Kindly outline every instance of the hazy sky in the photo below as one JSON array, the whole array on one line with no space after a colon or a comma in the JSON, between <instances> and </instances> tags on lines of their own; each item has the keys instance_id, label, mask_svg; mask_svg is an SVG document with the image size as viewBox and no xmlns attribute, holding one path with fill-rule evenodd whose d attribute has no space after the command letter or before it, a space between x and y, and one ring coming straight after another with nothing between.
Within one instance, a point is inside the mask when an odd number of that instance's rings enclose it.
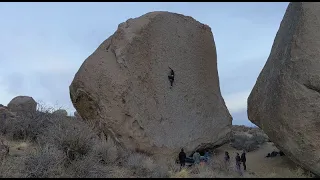
<instances>
[{"instance_id":1,"label":"hazy sky","mask_svg":"<svg viewBox=\"0 0 320 180\"><path fill-rule=\"evenodd\" d=\"M0 103L5 105L14 97L18 95L25 95L32 96L36 101L40 101L50 105L60 105L72 113L74 109L69 96L69 86L76 72L85 59L106 39L115 32L118 25L128 19L137 17L151 11L169 11L191 16L202 23L209 25L213 32L217 49L218 59L218 69L222 94L234 119L233 123L250 125L246 112L246 100L257 78L269 55L273 41L288 4L287 2L218 3L212 2L193 3L195 2L173 3L166 2L140 3L82 3L78 2L72 3L4 3L0 2Z\"/></svg>"}]
</instances>

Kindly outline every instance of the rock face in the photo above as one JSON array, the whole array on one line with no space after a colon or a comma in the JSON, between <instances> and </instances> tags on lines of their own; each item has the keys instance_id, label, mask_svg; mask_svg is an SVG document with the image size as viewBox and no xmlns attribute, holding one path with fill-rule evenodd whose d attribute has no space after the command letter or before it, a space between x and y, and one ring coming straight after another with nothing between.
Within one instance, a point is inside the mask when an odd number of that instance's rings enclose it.
<instances>
[{"instance_id":1,"label":"rock face","mask_svg":"<svg viewBox=\"0 0 320 180\"><path fill-rule=\"evenodd\" d=\"M67 116L68 115L67 111L63 109L58 109L60 110L57 110L52 113L53 115L62 116Z\"/></svg>"},{"instance_id":2,"label":"rock face","mask_svg":"<svg viewBox=\"0 0 320 180\"><path fill-rule=\"evenodd\" d=\"M14 98L8 103L8 106L7 106L10 111L20 113L34 113L36 112L37 104L35 100L31 97L27 96L18 96Z\"/></svg>"},{"instance_id":3,"label":"rock face","mask_svg":"<svg viewBox=\"0 0 320 180\"><path fill-rule=\"evenodd\" d=\"M98 122L100 128L116 142L129 149L143 151L154 154L168 154L177 153L182 147L188 152L198 148L214 146L223 143L228 139L232 120L220 92L215 45L212 33L209 26L202 24L190 17L168 12L152 12L137 18L128 20L120 25L115 33L100 45L93 54L88 57L77 72L70 86L70 96L75 108L82 118ZM175 77L172 89L169 80L170 71L169 67L173 69Z\"/></svg>"},{"instance_id":4,"label":"rock face","mask_svg":"<svg viewBox=\"0 0 320 180\"><path fill-rule=\"evenodd\" d=\"M251 121L262 129L276 145L282 151L291 159L306 168L320 176L320 121L319 117L320 109L320 34L320 3L316 2L291 2L288 7L277 34L269 57L248 99L248 116Z\"/></svg>"}]
</instances>

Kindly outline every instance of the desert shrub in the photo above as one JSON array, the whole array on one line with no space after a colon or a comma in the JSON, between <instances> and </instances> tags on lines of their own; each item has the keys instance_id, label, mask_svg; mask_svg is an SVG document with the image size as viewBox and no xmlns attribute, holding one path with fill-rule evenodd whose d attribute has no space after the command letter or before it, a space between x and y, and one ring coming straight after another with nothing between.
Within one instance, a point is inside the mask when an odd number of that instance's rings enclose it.
<instances>
[{"instance_id":1,"label":"desert shrub","mask_svg":"<svg viewBox=\"0 0 320 180\"><path fill-rule=\"evenodd\" d=\"M167 165L165 164L160 163L160 164L157 163L155 167L154 168L153 170L152 168L151 177L152 178L168 178L169 176L169 169Z\"/></svg>"},{"instance_id":2,"label":"desert shrub","mask_svg":"<svg viewBox=\"0 0 320 180\"><path fill-rule=\"evenodd\" d=\"M248 152L252 151L260 147L260 145L266 142L266 138L265 138L264 134L258 133L251 135L244 133L235 133L233 136L231 144L231 146L238 150L245 150Z\"/></svg>"},{"instance_id":3,"label":"desert shrub","mask_svg":"<svg viewBox=\"0 0 320 180\"><path fill-rule=\"evenodd\" d=\"M103 164L114 164L118 159L120 154L117 148L113 146L109 146L111 145L106 143L107 142L97 140L95 144L93 145L92 150L90 153L92 157L93 157L98 160L98 162L102 163Z\"/></svg>"},{"instance_id":4,"label":"desert shrub","mask_svg":"<svg viewBox=\"0 0 320 180\"><path fill-rule=\"evenodd\" d=\"M26 178L41 178L60 177L63 173L63 166L66 159L66 158L65 154L61 151L53 147L47 146L43 148L41 148L35 153L26 158L25 163Z\"/></svg>"},{"instance_id":5,"label":"desert shrub","mask_svg":"<svg viewBox=\"0 0 320 180\"><path fill-rule=\"evenodd\" d=\"M99 141L95 133L85 123L74 120L70 120L65 117L59 116L61 117L55 116L54 122L46 129L46 133L42 134L38 137L39 146L45 148L42 148L26 160L26 165L27 177L59 177L94 178L111 177L110 172L110 167L100 163L102 159L110 164L110 156L112 155L108 149L109 148Z\"/></svg>"},{"instance_id":6,"label":"desert shrub","mask_svg":"<svg viewBox=\"0 0 320 180\"><path fill-rule=\"evenodd\" d=\"M190 178L190 174L188 170L186 169L182 169L181 171L175 172L171 172L170 174L170 178Z\"/></svg>"},{"instance_id":7,"label":"desert shrub","mask_svg":"<svg viewBox=\"0 0 320 180\"><path fill-rule=\"evenodd\" d=\"M267 135L263 132L263 130L257 127L249 127L242 125L233 125L232 128L232 132L235 133L239 132L241 133L245 132L252 135L259 134L259 138L260 136L262 139L263 135L267 140L269 139Z\"/></svg>"},{"instance_id":8,"label":"desert shrub","mask_svg":"<svg viewBox=\"0 0 320 180\"><path fill-rule=\"evenodd\" d=\"M128 156L126 165L131 168L142 168L142 164L141 162L146 158L148 158L144 155L139 153L133 153Z\"/></svg>"},{"instance_id":9,"label":"desert shrub","mask_svg":"<svg viewBox=\"0 0 320 180\"><path fill-rule=\"evenodd\" d=\"M34 113L17 113L17 116L8 120L1 122L0 133L8 138L12 140L28 140L37 141L38 137L46 133L49 127L50 127L57 122L55 121L60 118L66 118L63 120L68 120L71 118L67 117L61 117L55 116L51 114L55 109L47 106L43 104L38 103L37 107L37 111Z\"/></svg>"},{"instance_id":10,"label":"desert shrub","mask_svg":"<svg viewBox=\"0 0 320 180\"><path fill-rule=\"evenodd\" d=\"M131 177L131 173L130 170L124 167L118 166L110 166L110 176L113 178L127 178Z\"/></svg>"},{"instance_id":11,"label":"desert shrub","mask_svg":"<svg viewBox=\"0 0 320 180\"><path fill-rule=\"evenodd\" d=\"M253 135L252 138L254 140L259 144L262 144L269 141L269 139L267 135L263 133L259 132L254 133L251 135Z\"/></svg>"},{"instance_id":12,"label":"desert shrub","mask_svg":"<svg viewBox=\"0 0 320 180\"><path fill-rule=\"evenodd\" d=\"M150 157L144 154L138 153L131 153L127 158L126 167L127 167L133 171L135 175L139 177L160 178L168 177L169 175L168 170L168 166L164 163L157 163Z\"/></svg>"},{"instance_id":13,"label":"desert shrub","mask_svg":"<svg viewBox=\"0 0 320 180\"><path fill-rule=\"evenodd\" d=\"M13 161L13 158L4 158L0 163L0 178L17 178L24 177L23 170L22 172L24 165L24 161L25 157L19 156L21 157L15 157Z\"/></svg>"},{"instance_id":14,"label":"desert shrub","mask_svg":"<svg viewBox=\"0 0 320 180\"><path fill-rule=\"evenodd\" d=\"M8 138L14 140L29 140L36 141L37 137L39 137L39 135L44 133L48 127L52 124L52 119L49 113L37 112L36 113L29 116L19 116L17 117L4 122L1 126L1 133Z\"/></svg>"},{"instance_id":15,"label":"desert shrub","mask_svg":"<svg viewBox=\"0 0 320 180\"><path fill-rule=\"evenodd\" d=\"M84 123L79 121L73 120L66 120L66 117L62 117L55 120L54 124L48 128L46 134L40 137L40 144L52 144L59 149L64 151L66 153L72 153L72 156L80 157L88 154L96 142L97 138L95 133Z\"/></svg>"},{"instance_id":16,"label":"desert shrub","mask_svg":"<svg viewBox=\"0 0 320 180\"><path fill-rule=\"evenodd\" d=\"M22 161L23 167L21 170L22 174L18 177L39 178L56 178L60 177L79 178L90 178L133 177L168 177L168 168L165 164L157 163L150 157L145 154L139 153L131 153L130 155L126 152L120 152L114 144L109 142L103 141L97 136L97 132L85 122L69 117L52 115L51 113L54 109L40 107L38 112L29 116L20 116L5 124L0 128L0 132L6 136L16 140L26 140L30 139L38 148L35 152L29 155ZM1 168L2 170L7 171L6 168Z\"/></svg>"},{"instance_id":17,"label":"desert shrub","mask_svg":"<svg viewBox=\"0 0 320 180\"><path fill-rule=\"evenodd\" d=\"M89 156L84 156L86 157L75 159L77 160L72 161L70 165L69 164L66 170L67 174L68 177L77 178L112 178L111 172L112 172L110 167L109 166L105 166L99 163L97 159L95 157Z\"/></svg>"}]
</instances>

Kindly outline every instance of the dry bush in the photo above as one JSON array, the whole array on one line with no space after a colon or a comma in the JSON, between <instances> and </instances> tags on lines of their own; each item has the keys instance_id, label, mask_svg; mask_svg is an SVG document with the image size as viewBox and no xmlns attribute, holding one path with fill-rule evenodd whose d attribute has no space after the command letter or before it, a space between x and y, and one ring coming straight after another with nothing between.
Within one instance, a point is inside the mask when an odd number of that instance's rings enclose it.
<instances>
[{"instance_id":1,"label":"dry bush","mask_svg":"<svg viewBox=\"0 0 320 180\"><path fill-rule=\"evenodd\" d=\"M35 153L26 158L25 163L26 178L44 178L61 177L63 173L63 168L66 158L65 154L61 151L57 149L54 147L53 147L48 146L41 148Z\"/></svg>"},{"instance_id":2,"label":"dry bush","mask_svg":"<svg viewBox=\"0 0 320 180\"><path fill-rule=\"evenodd\" d=\"M97 138L96 134L84 123L79 121L66 119L68 117L60 117L61 118L55 119L55 123L47 129L46 134L39 138L39 143L42 145L47 144L51 144L58 148L66 153L71 154L69 155L73 157L67 157L72 159L83 156L88 154L96 142Z\"/></svg>"},{"instance_id":3,"label":"dry bush","mask_svg":"<svg viewBox=\"0 0 320 180\"><path fill-rule=\"evenodd\" d=\"M38 103L37 107L37 111L34 113L21 114L18 113L16 117L6 121L2 122L1 121L0 133L6 137L7 138L13 140L28 140L37 141L37 138L42 135L46 133L49 127L56 123L57 118L63 118L61 117L56 117L50 113L57 109L51 108L49 107L44 104L42 104ZM72 118L67 117L62 117L64 118L68 118L64 120L68 120Z\"/></svg>"},{"instance_id":4,"label":"dry bush","mask_svg":"<svg viewBox=\"0 0 320 180\"><path fill-rule=\"evenodd\" d=\"M171 174L179 172L180 168L180 164L178 164L174 161L173 160L168 162L167 161L166 165L169 171L169 174Z\"/></svg>"},{"instance_id":5,"label":"dry bush","mask_svg":"<svg viewBox=\"0 0 320 180\"><path fill-rule=\"evenodd\" d=\"M158 162L153 170L152 170L151 174L151 178L168 178L169 176L169 169L167 165L163 163L159 163L158 165Z\"/></svg>"},{"instance_id":6,"label":"dry bush","mask_svg":"<svg viewBox=\"0 0 320 180\"><path fill-rule=\"evenodd\" d=\"M146 177L148 174L149 173L148 170L149 168L143 163L146 161L148 157L146 155L139 153L132 153L127 157L127 161L125 165L134 172L134 175L136 175L140 177Z\"/></svg>"},{"instance_id":7,"label":"dry bush","mask_svg":"<svg viewBox=\"0 0 320 180\"><path fill-rule=\"evenodd\" d=\"M122 166L124 161L125 161L126 157L128 157L128 153L123 149L120 147L115 146L112 139L110 138L107 139L109 140L101 139L96 140L94 145L91 150L90 155L98 160L98 162L102 164L113 165L117 165Z\"/></svg>"},{"instance_id":8,"label":"dry bush","mask_svg":"<svg viewBox=\"0 0 320 180\"><path fill-rule=\"evenodd\" d=\"M269 139L267 135L260 129L257 127L249 127L241 125L233 125L232 127L232 131L230 140L231 142L231 146L238 150L245 150L248 152L252 151L260 147L260 145L264 144L264 143L269 141Z\"/></svg>"},{"instance_id":9,"label":"dry bush","mask_svg":"<svg viewBox=\"0 0 320 180\"><path fill-rule=\"evenodd\" d=\"M79 178L106 178L117 177L112 173L120 173L113 169L118 169L115 164L108 163L107 165L100 163L101 159L101 155L97 152L103 152L102 147L106 147L104 146L100 147L100 151L97 151L97 145L92 146L96 148L87 149L86 141L83 141L83 143L75 143L78 150L84 147L85 151L77 151L79 152L86 153L74 157L74 159L70 159L64 150L59 148L61 144L50 143L50 144L46 144L46 147L51 146L50 148L43 148L38 151L26 160L26 165L27 177L51 177L58 178L56 177ZM108 154L105 154L104 158L109 159Z\"/></svg>"},{"instance_id":10,"label":"dry bush","mask_svg":"<svg viewBox=\"0 0 320 180\"><path fill-rule=\"evenodd\" d=\"M260 133L256 133L252 135L245 133L237 133L235 134L234 134L232 139L231 142L231 146L236 149L239 150L245 150L248 152L258 149L260 146L260 145L264 144L267 140L264 134Z\"/></svg>"},{"instance_id":11,"label":"dry bush","mask_svg":"<svg viewBox=\"0 0 320 180\"><path fill-rule=\"evenodd\" d=\"M242 125L233 125L232 127L232 131L234 134L238 132L246 132L246 133L254 135L255 134L260 134L264 136L268 139L268 137L263 131L263 130L258 127L249 127Z\"/></svg>"},{"instance_id":12,"label":"dry bush","mask_svg":"<svg viewBox=\"0 0 320 180\"><path fill-rule=\"evenodd\" d=\"M140 172L139 176L144 177L143 175L151 177L163 177L165 173L163 169L159 168L150 158L144 156L135 162L135 156L131 157L128 164L130 168L117 166L120 155L116 147L112 144L101 141L94 130L87 124L74 118L63 116L57 116L50 114L55 110L42 106L38 106L39 111L31 116L23 116L15 119L1 126L0 132L5 134L6 138L11 138L15 140L25 140L30 139L38 148L36 152L27 156L22 162L23 166L19 168L20 174L14 176L8 165L0 167L1 177L10 177L55 178L59 177L86 178L129 177L133 168ZM158 168L158 172L153 170ZM148 172L145 175L144 171Z\"/></svg>"},{"instance_id":13,"label":"dry bush","mask_svg":"<svg viewBox=\"0 0 320 180\"><path fill-rule=\"evenodd\" d=\"M190 178L191 177L190 172L186 169L182 169L181 171L175 172L170 172L170 178Z\"/></svg>"},{"instance_id":14,"label":"dry bush","mask_svg":"<svg viewBox=\"0 0 320 180\"><path fill-rule=\"evenodd\" d=\"M3 160L0 164L0 178L17 178L24 177L23 172L24 163L23 165L24 159L26 157L18 157L14 159L12 158L7 158Z\"/></svg>"},{"instance_id":15,"label":"dry bush","mask_svg":"<svg viewBox=\"0 0 320 180\"><path fill-rule=\"evenodd\" d=\"M269 141L269 139L267 135L263 133L259 132L256 132L251 135L253 135L252 138L254 140L259 144L262 145L260 144L264 144L264 143Z\"/></svg>"},{"instance_id":16,"label":"dry bush","mask_svg":"<svg viewBox=\"0 0 320 180\"><path fill-rule=\"evenodd\" d=\"M66 169L67 177L78 178L112 178L111 172L112 172L110 167L109 166L105 166L99 163L97 159L94 157L90 156L86 156L82 158L79 158L71 162Z\"/></svg>"},{"instance_id":17,"label":"dry bush","mask_svg":"<svg viewBox=\"0 0 320 180\"><path fill-rule=\"evenodd\" d=\"M129 178L132 176L129 174L132 174L130 170L124 167L118 166L110 166L110 174L111 178Z\"/></svg>"},{"instance_id":18,"label":"dry bush","mask_svg":"<svg viewBox=\"0 0 320 180\"><path fill-rule=\"evenodd\" d=\"M211 168L213 167L208 166L200 167L201 166L197 167L197 171L196 172L198 173L192 174L191 173L191 177L194 178L229 178L234 177L229 173L227 173L223 171L219 171L215 169Z\"/></svg>"},{"instance_id":19,"label":"dry bush","mask_svg":"<svg viewBox=\"0 0 320 180\"><path fill-rule=\"evenodd\" d=\"M6 121L2 123L0 131L6 138L13 140L30 140L35 141L40 134L41 134L50 126L51 120L50 114L45 113L41 112L35 112L37 113L30 115L32 116L19 116L9 120L11 121Z\"/></svg>"},{"instance_id":20,"label":"dry bush","mask_svg":"<svg viewBox=\"0 0 320 180\"><path fill-rule=\"evenodd\" d=\"M131 153L127 158L126 167L132 170L134 174L135 175L139 177L159 178L164 178L169 176L168 167L165 163L156 162L150 157L146 155L139 153Z\"/></svg>"},{"instance_id":21,"label":"dry bush","mask_svg":"<svg viewBox=\"0 0 320 180\"><path fill-rule=\"evenodd\" d=\"M108 144L101 142L99 142L93 146L92 149L91 154L94 158L98 160L99 163L106 164L111 164L115 163L115 162L118 157L118 156L117 152L112 151L110 146Z\"/></svg>"}]
</instances>

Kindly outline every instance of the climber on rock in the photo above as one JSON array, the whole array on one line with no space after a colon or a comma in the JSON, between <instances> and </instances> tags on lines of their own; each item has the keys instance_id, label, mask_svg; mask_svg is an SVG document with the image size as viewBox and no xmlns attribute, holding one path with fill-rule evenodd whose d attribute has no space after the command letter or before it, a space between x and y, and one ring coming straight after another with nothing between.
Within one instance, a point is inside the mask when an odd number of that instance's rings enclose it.
<instances>
[{"instance_id":1,"label":"climber on rock","mask_svg":"<svg viewBox=\"0 0 320 180\"><path fill-rule=\"evenodd\" d=\"M168 77L169 80L172 88L173 85L174 79L174 71L169 67L171 71L169 76Z\"/></svg>"}]
</instances>

